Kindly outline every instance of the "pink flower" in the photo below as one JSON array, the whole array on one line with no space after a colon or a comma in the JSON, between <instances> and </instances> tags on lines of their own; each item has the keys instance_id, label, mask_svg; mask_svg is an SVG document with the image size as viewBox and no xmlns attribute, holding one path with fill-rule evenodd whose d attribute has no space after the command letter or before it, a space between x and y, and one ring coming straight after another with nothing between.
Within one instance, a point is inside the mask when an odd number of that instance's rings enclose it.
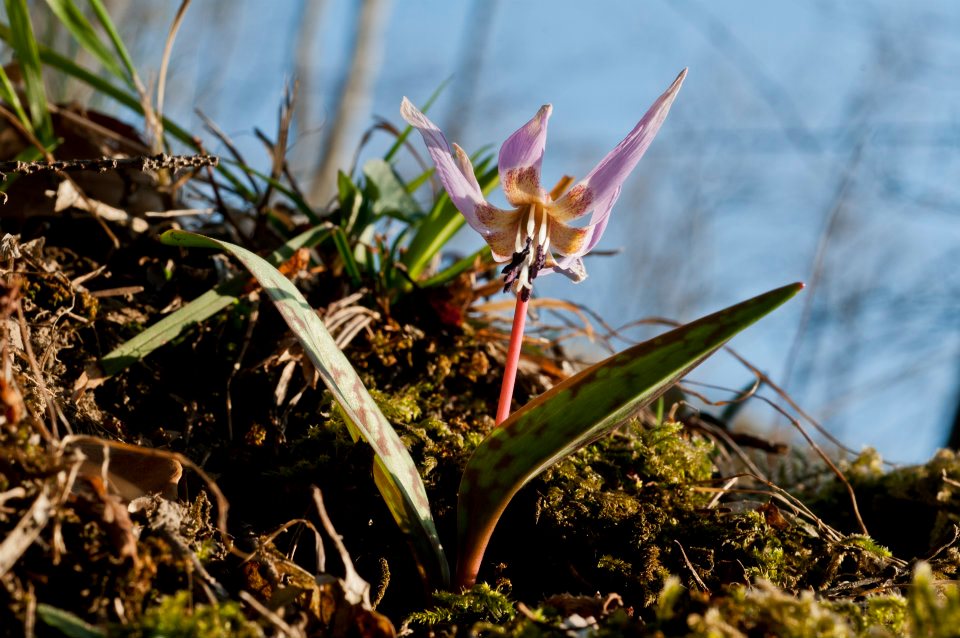
<instances>
[{"instance_id":1,"label":"pink flower","mask_svg":"<svg viewBox=\"0 0 960 638\"><path fill-rule=\"evenodd\" d=\"M404 119L421 133L436 167L438 175L452 201L471 227L481 234L490 247L495 260L508 263L503 272L506 290L513 286L526 299L538 274L554 271L562 272L578 283L587 276L581 257L594 248L605 229L613 206L620 194L622 184L644 154L662 125L686 75L686 68L654 103L635 127L585 178L554 200L541 184L540 174L551 104L543 106L531 120L508 138L501 147L498 164L500 180L511 210L501 210L485 200L467 154L455 143L452 152L441 131L405 97L400 111ZM569 224L588 215L587 224L576 226Z\"/></svg>"}]
</instances>

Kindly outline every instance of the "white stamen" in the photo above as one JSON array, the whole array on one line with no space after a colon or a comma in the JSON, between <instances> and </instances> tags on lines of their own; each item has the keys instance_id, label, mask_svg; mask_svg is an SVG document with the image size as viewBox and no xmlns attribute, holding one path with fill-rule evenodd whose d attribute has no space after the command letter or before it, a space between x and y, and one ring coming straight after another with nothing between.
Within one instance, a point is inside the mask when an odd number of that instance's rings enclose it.
<instances>
[{"instance_id":1,"label":"white stamen","mask_svg":"<svg viewBox=\"0 0 960 638\"><path fill-rule=\"evenodd\" d=\"M528 237L532 238L534 234L536 221L535 219L536 209L535 205L531 205L528 215L526 229Z\"/></svg>"},{"instance_id":2,"label":"white stamen","mask_svg":"<svg viewBox=\"0 0 960 638\"><path fill-rule=\"evenodd\" d=\"M540 224L538 238L538 245L543 246L545 251L545 244L548 238L548 222L546 210L542 208L543 214Z\"/></svg>"},{"instance_id":3,"label":"white stamen","mask_svg":"<svg viewBox=\"0 0 960 638\"><path fill-rule=\"evenodd\" d=\"M524 263L517 281L518 283L518 291L523 288L532 289L532 287L529 280L528 267L527 263Z\"/></svg>"}]
</instances>

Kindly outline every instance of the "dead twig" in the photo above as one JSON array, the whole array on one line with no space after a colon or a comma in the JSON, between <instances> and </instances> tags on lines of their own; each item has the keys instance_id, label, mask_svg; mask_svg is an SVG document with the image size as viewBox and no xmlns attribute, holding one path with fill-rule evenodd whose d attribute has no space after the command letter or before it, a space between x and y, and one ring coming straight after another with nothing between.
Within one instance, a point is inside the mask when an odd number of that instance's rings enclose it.
<instances>
[{"instance_id":1,"label":"dead twig","mask_svg":"<svg viewBox=\"0 0 960 638\"><path fill-rule=\"evenodd\" d=\"M30 174L46 171L57 172L79 170L103 172L122 169L131 169L143 172L147 171L193 169L209 166L216 167L219 163L219 157L207 155L168 155L160 154L127 158L99 158L27 162L19 161L10 161L0 162L0 176L5 180L7 173Z\"/></svg>"},{"instance_id":2,"label":"dead twig","mask_svg":"<svg viewBox=\"0 0 960 638\"><path fill-rule=\"evenodd\" d=\"M154 151L160 153L163 149L163 119L162 115L164 103L167 72L174 42L187 10L192 0L183 0L173 20L165 42L157 83L156 118L156 126L154 144Z\"/></svg>"},{"instance_id":3,"label":"dead twig","mask_svg":"<svg viewBox=\"0 0 960 638\"><path fill-rule=\"evenodd\" d=\"M709 593L710 591L702 579L694 566L688 557L681 543L677 540L674 541L678 547L684 560L686 565L692 574L695 581L703 591Z\"/></svg>"}]
</instances>

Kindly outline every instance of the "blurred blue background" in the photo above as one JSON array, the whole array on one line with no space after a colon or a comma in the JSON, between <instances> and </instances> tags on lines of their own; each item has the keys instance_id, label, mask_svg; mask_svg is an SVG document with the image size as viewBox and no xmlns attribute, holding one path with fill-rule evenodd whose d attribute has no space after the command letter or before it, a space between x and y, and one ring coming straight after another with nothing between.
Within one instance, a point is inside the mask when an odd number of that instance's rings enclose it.
<instances>
[{"instance_id":1,"label":"blurred blue background","mask_svg":"<svg viewBox=\"0 0 960 638\"><path fill-rule=\"evenodd\" d=\"M350 164L363 133L378 116L399 123L398 107L404 94L420 104L447 79L451 79L430 116L469 152L500 143L547 102L554 104L543 177L549 185L565 173L581 177L624 136L683 67L690 74L661 133L626 185L599 249L621 252L587 259L590 278L578 287L557 276L538 281L539 295L584 303L615 327L651 315L687 320L776 286L801 279L810 285L802 296L734 341L732 345L782 385L835 435L854 448L871 445L892 461L921 461L944 443L957 406L960 377L960 153L960 5L950 2L874 0L853 3L677 0L584 2L548 0L465 2L207 0L190 7L173 51L165 113L199 131L198 107L231 136L251 164L265 168L270 162L252 129L274 132L284 86L296 76L300 86L291 159L305 183L329 168ZM146 79L156 76L166 31L180 2L109 3ZM723 355L694 374L694 379L739 389L752 375ZM756 401L740 418L780 439L794 437L786 420ZM381 132L364 147L363 156L377 156L392 140ZM469 252L481 244L468 228L453 247ZM398 167L409 176L418 169L407 154ZM600 347L578 344L578 351L597 358ZM637 339L649 333L637 328L623 333ZM339 96L347 94L346 107L338 114Z\"/></svg>"}]
</instances>

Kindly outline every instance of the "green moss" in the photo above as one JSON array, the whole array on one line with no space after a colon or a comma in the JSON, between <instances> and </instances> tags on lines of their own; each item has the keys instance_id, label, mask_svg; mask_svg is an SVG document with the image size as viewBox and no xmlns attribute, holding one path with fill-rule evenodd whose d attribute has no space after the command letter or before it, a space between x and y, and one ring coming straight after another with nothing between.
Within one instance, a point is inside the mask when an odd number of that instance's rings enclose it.
<instances>
[{"instance_id":1,"label":"green moss","mask_svg":"<svg viewBox=\"0 0 960 638\"><path fill-rule=\"evenodd\" d=\"M195 602L189 591L179 591L175 595L163 597L157 605L146 610L141 618L132 626L114 627L107 636L122 638L261 638L264 634L259 626L245 617L238 602L231 601L213 604Z\"/></svg>"},{"instance_id":2,"label":"green moss","mask_svg":"<svg viewBox=\"0 0 960 638\"><path fill-rule=\"evenodd\" d=\"M960 590L954 582L942 587L937 585L933 573L929 564L921 562L915 569L913 586L908 597L908 624L912 636L935 638L955 638L960 630Z\"/></svg>"},{"instance_id":3,"label":"green moss","mask_svg":"<svg viewBox=\"0 0 960 638\"><path fill-rule=\"evenodd\" d=\"M874 555L885 558L893 557L891 551L887 548L875 542L871 537L863 535L851 535L844 538L844 543L850 545L861 548Z\"/></svg>"},{"instance_id":4,"label":"green moss","mask_svg":"<svg viewBox=\"0 0 960 638\"><path fill-rule=\"evenodd\" d=\"M701 437L686 435L684 431L685 426L678 422L667 422L656 427L646 428L633 426L637 437L636 451L638 464L636 469L649 479L672 485L689 485L709 479L713 471L713 463L711 457L714 451L713 445Z\"/></svg>"},{"instance_id":5,"label":"green moss","mask_svg":"<svg viewBox=\"0 0 960 638\"><path fill-rule=\"evenodd\" d=\"M781 638L853 638L857 634L844 616L820 604L811 591L804 591L798 597L786 594L768 582L760 580L754 588L736 588L718 607L714 607L701 614L691 614L687 620L693 636L708 638L747 635L774 636Z\"/></svg>"},{"instance_id":6,"label":"green moss","mask_svg":"<svg viewBox=\"0 0 960 638\"><path fill-rule=\"evenodd\" d=\"M384 415L391 424L400 424L409 425L422 417L420 388L416 386L410 386L398 392L388 394L379 390L374 389L370 391L372 397L380 408Z\"/></svg>"},{"instance_id":7,"label":"green moss","mask_svg":"<svg viewBox=\"0 0 960 638\"><path fill-rule=\"evenodd\" d=\"M479 583L461 594L440 591L435 593L435 605L429 609L411 614L403 624L411 626L431 627L443 624L463 625L479 622L504 622L513 619L516 613L513 604L508 595L509 583L500 583L494 588L485 583Z\"/></svg>"}]
</instances>

